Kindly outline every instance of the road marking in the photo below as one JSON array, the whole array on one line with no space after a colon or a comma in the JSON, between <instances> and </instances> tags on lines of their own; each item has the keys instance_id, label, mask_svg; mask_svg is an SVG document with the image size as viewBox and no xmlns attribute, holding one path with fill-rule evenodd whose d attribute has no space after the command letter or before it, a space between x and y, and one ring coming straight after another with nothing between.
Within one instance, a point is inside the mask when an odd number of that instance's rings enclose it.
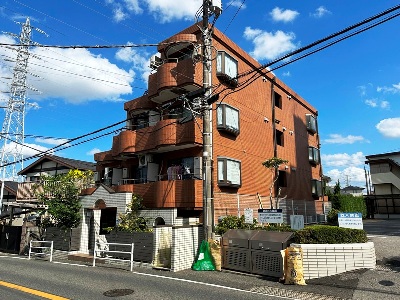
<instances>
[{"instance_id":1,"label":"road marking","mask_svg":"<svg viewBox=\"0 0 400 300\"><path fill-rule=\"evenodd\" d=\"M55 300L70 300L70 299L55 295L44 292L37 290L18 285L11 283L3 281L0 281L0 285L3 286L13 289L18 290L23 292L41 297L46 299Z\"/></svg>"}]
</instances>

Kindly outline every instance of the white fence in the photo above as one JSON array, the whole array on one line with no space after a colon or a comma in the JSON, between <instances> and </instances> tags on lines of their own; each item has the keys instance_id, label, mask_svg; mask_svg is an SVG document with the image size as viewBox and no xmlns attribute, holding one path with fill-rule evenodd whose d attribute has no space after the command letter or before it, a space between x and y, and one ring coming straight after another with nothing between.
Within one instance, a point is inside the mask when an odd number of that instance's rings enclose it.
<instances>
[{"instance_id":1,"label":"white fence","mask_svg":"<svg viewBox=\"0 0 400 300\"><path fill-rule=\"evenodd\" d=\"M37 257L43 258L47 256L50 256L50 262L52 262L53 254L53 241L32 241L34 240L30 241L29 253L28 257L30 260L32 254ZM32 251L33 249L38 250L36 251Z\"/></svg>"},{"instance_id":2,"label":"white fence","mask_svg":"<svg viewBox=\"0 0 400 300\"><path fill-rule=\"evenodd\" d=\"M130 254L130 271L134 270L133 269L133 259L134 247L134 243L129 244L113 243L101 242L95 243L95 247L93 255L93 267L95 267L96 262L96 258L101 259L105 259L115 261L126 261L126 259L113 257L119 255L117 254L122 254L122 256L129 254ZM113 246L113 248L125 248L125 250L110 250L110 246Z\"/></svg>"}]
</instances>

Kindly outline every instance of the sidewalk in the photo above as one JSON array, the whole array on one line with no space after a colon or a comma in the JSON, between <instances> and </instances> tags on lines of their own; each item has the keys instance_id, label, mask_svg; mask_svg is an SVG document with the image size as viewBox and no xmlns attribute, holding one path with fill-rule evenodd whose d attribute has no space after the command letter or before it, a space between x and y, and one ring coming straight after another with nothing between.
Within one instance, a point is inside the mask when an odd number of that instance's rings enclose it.
<instances>
[{"instance_id":1,"label":"sidewalk","mask_svg":"<svg viewBox=\"0 0 400 300\"><path fill-rule=\"evenodd\" d=\"M374 242L378 264L376 269L372 270L361 269L332 276L315 279L307 280L305 286L287 285L278 282L278 278L273 278L225 270L221 272L199 271L187 270L174 273L168 271L146 268L134 267L133 272L152 274L201 282L251 291L264 294L286 297L294 299L318 300L360 299L365 300L400 299L400 220L364 220L364 228L368 234L369 240ZM75 261L67 261L71 263L80 263ZM104 265L98 267L111 267ZM89 263L79 262L90 265Z\"/></svg>"}]
</instances>

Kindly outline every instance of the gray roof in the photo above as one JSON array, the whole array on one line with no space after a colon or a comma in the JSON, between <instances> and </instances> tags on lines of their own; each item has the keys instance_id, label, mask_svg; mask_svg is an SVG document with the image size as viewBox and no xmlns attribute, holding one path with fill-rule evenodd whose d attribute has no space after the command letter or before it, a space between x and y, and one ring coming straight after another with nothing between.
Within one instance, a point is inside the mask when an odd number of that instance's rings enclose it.
<instances>
[{"instance_id":1,"label":"gray roof","mask_svg":"<svg viewBox=\"0 0 400 300\"><path fill-rule=\"evenodd\" d=\"M22 170L17 174L22 175L23 175L38 164L42 162L47 160L49 161L53 161L72 169L87 170L95 171L96 169L96 164L91 162L83 161L74 159L59 157L61 156L50 155L46 154L33 163Z\"/></svg>"}]
</instances>

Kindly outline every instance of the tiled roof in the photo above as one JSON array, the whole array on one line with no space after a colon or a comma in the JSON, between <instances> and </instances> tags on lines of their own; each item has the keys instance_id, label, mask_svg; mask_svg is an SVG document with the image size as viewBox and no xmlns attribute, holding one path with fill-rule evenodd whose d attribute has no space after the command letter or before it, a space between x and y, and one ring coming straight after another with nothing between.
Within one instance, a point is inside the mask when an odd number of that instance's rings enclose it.
<instances>
[{"instance_id":1,"label":"tiled roof","mask_svg":"<svg viewBox=\"0 0 400 300\"><path fill-rule=\"evenodd\" d=\"M38 164L46 160L53 161L72 169L87 170L95 171L96 169L96 164L91 162L84 161L67 158L59 157L61 156L51 155L44 155L36 161L22 170L17 174L22 175L23 175Z\"/></svg>"}]
</instances>

